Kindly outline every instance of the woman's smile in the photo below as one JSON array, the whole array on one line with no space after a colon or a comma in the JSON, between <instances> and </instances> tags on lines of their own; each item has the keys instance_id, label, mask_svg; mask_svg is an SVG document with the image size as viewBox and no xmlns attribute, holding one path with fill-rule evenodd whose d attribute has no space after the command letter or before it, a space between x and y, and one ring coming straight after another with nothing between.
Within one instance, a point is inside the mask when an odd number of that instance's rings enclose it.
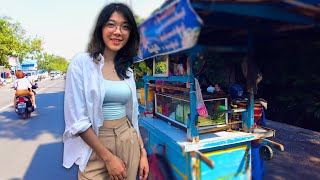
<instances>
[{"instance_id":1,"label":"woman's smile","mask_svg":"<svg viewBox=\"0 0 320 180\"><path fill-rule=\"evenodd\" d=\"M122 40L117 38L111 38L111 42L115 45L120 45L120 44Z\"/></svg>"}]
</instances>

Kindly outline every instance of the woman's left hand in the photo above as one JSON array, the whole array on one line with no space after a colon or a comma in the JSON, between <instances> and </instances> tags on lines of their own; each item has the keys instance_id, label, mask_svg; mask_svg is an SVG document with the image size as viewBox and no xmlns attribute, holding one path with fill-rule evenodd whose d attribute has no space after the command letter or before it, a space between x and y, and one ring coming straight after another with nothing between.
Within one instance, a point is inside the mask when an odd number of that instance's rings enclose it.
<instances>
[{"instance_id":1,"label":"woman's left hand","mask_svg":"<svg viewBox=\"0 0 320 180\"><path fill-rule=\"evenodd\" d=\"M139 179L142 180L146 180L148 176L149 170L149 166L147 157L147 153L145 149L144 148L142 149L141 150L140 162L139 167Z\"/></svg>"}]
</instances>

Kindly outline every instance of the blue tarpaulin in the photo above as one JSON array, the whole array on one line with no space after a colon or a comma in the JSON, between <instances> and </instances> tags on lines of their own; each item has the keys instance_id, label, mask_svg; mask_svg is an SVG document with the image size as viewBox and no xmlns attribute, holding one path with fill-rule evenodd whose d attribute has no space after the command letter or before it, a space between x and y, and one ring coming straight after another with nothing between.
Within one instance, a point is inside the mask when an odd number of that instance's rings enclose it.
<instances>
[{"instance_id":1,"label":"blue tarpaulin","mask_svg":"<svg viewBox=\"0 0 320 180\"><path fill-rule=\"evenodd\" d=\"M36 70L37 66L37 60L29 59L23 59L22 63L21 64L21 70L25 71L28 70Z\"/></svg>"}]
</instances>

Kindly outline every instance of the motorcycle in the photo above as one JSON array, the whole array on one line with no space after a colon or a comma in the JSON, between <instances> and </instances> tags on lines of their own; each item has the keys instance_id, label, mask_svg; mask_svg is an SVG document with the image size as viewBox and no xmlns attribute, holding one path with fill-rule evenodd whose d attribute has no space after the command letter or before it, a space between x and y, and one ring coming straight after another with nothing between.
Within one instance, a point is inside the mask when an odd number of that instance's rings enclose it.
<instances>
[{"instance_id":1,"label":"motorcycle","mask_svg":"<svg viewBox=\"0 0 320 180\"><path fill-rule=\"evenodd\" d=\"M29 118L31 117L31 113L34 111L34 107L32 105L31 99L29 95L21 95L19 96L16 97L17 102L16 100L15 110L17 114L25 119Z\"/></svg>"},{"instance_id":2,"label":"motorcycle","mask_svg":"<svg viewBox=\"0 0 320 180\"><path fill-rule=\"evenodd\" d=\"M31 114L34 110L34 108L31 101L31 96L27 95L18 95L20 96L16 96L16 102L15 109L16 113L25 119L30 118L31 116ZM32 85L32 91L36 96L36 92L33 90L38 88L38 84L36 83ZM32 84L31 81L30 83Z\"/></svg>"}]
</instances>

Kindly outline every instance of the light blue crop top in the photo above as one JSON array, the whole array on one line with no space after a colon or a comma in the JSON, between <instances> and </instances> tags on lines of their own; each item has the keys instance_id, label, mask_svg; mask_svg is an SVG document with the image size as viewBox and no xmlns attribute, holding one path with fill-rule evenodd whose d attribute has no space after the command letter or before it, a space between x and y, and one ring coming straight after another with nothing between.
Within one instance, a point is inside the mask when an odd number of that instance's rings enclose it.
<instances>
[{"instance_id":1,"label":"light blue crop top","mask_svg":"<svg viewBox=\"0 0 320 180\"><path fill-rule=\"evenodd\" d=\"M118 119L122 118L126 116L126 111L125 106L129 99L131 95L131 92L129 86L124 82L126 81L118 81L104 80L105 95L102 107L103 117L104 115L104 120L111 120Z\"/></svg>"}]
</instances>

